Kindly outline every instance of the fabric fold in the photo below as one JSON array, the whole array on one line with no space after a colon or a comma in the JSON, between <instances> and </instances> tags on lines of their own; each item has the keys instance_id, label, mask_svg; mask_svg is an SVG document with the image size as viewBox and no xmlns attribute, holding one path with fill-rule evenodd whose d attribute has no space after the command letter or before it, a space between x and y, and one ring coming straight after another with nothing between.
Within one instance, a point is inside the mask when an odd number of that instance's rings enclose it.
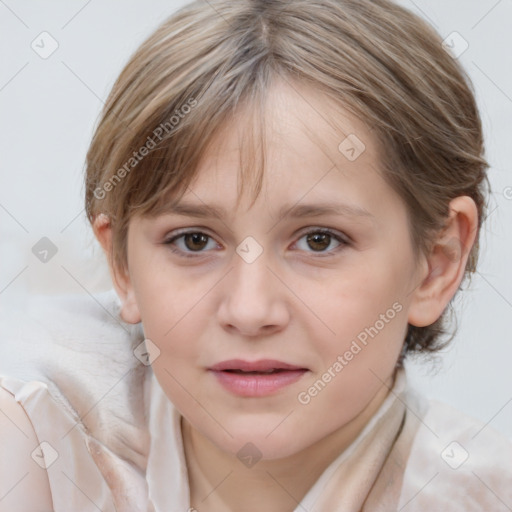
<instances>
[{"instance_id":1,"label":"fabric fold","mask_svg":"<svg viewBox=\"0 0 512 512\"><path fill-rule=\"evenodd\" d=\"M10 377L0 376L0 385L14 395L16 401L22 405L30 419L40 446L44 454L44 461L49 481L55 511L79 510L85 512L116 512L110 488L106 484L102 473L89 454L85 440L85 433L76 423L73 417L67 414L51 397L44 383L34 381L26 382ZM26 453L25 457L31 457L31 453Z\"/></svg>"},{"instance_id":2,"label":"fabric fold","mask_svg":"<svg viewBox=\"0 0 512 512\"><path fill-rule=\"evenodd\" d=\"M364 504L394 443L400 432L405 418L405 406L401 398L406 387L407 379L403 369L398 369L395 378L394 384L383 403L358 436L331 464L324 472L302 500L295 512L303 512L303 507L307 510L313 512L323 512L327 510L350 512L358 512L363 509ZM385 509L374 507L374 511Z\"/></svg>"},{"instance_id":3,"label":"fabric fold","mask_svg":"<svg viewBox=\"0 0 512 512\"><path fill-rule=\"evenodd\" d=\"M151 442L146 475L148 487L149 502L151 506L151 512L187 512L190 507L190 493L181 425L181 415L166 396L154 374L152 374L151 382L150 429Z\"/></svg>"}]
</instances>

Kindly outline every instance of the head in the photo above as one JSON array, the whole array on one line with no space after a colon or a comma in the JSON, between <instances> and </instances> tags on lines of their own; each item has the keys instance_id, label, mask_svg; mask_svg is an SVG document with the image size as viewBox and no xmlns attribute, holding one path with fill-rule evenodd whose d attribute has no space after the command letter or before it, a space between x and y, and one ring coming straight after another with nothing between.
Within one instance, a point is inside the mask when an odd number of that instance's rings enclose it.
<instances>
[{"instance_id":1,"label":"head","mask_svg":"<svg viewBox=\"0 0 512 512\"><path fill-rule=\"evenodd\" d=\"M152 366L165 392L186 418L217 444L234 452L250 439L270 458L288 455L350 422L371 400L408 352L434 352L447 342L445 324L451 300L476 266L487 182L480 120L469 80L457 62L443 50L440 38L424 21L402 8L385 0L251 1L219 1L195 2L173 15L141 46L122 71L108 99L87 156L86 209L96 235L105 250L125 321L142 324L145 334L160 351ZM210 368L228 359L276 359L306 369L300 380L267 396L241 397L223 389ZM323 206L335 204L339 212L312 212L305 205ZM269 437L270 432L293 407L296 411Z\"/></svg>"}]
</instances>

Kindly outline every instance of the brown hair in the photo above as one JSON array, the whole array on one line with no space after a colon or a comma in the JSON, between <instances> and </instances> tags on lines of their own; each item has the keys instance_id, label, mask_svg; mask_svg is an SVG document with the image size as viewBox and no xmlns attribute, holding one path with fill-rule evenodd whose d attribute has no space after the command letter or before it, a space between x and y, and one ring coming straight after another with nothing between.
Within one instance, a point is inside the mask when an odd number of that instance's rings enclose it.
<instances>
[{"instance_id":1,"label":"brown hair","mask_svg":"<svg viewBox=\"0 0 512 512\"><path fill-rule=\"evenodd\" d=\"M407 205L412 243L417 254L428 251L436 233L445 226L450 200L463 194L471 197L476 203L479 215L477 237L469 255L464 277L475 271L478 255L478 237L485 211L487 178L481 122L470 79L456 59L444 51L439 34L418 16L388 0L212 0L208 3L201 0L190 3L166 20L137 50L118 77L107 100L89 150L86 165L86 213L91 223L100 212L110 217L113 234L112 260L119 269L126 269L126 243L129 220L134 215L154 215L169 197L181 197L194 177L199 164L219 130L247 105L261 114L266 94L275 78L310 85L370 126L382 151L382 174ZM432 352L444 346L440 337L446 333L446 310L436 322L426 327L408 326L405 349ZM258 172L254 172L254 145L249 144L241 158L242 190L245 182L253 183L256 195L260 191L264 166L260 158ZM262 117L254 115L255 123L262 130Z\"/></svg>"}]
</instances>

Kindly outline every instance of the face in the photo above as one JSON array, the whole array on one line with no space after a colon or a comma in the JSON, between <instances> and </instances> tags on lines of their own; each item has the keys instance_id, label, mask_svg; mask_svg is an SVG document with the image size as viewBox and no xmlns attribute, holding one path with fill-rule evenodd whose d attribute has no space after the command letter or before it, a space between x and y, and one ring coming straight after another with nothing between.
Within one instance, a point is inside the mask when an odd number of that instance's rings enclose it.
<instances>
[{"instance_id":1,"label":"face","mask_svg":"<svg viewBox=\"0 0 512 512\"><path fill-rule=\"evenodd\" d=\"M240 125L228 126L212 152L201 164L198 176L178 204L184 207L154 218L135 217L130 224L128 238L128 280L146 335L160 352L151 364L161 387L192 427L225 451L235 453L248 442L253 442L267 459L290 456L344 427L368 405L394 371L407 328L410 294L418 280L403 201L381 178L376 142L361 122L346 113L340 119L342 130L335 130L325 121L332 107L309 90L275 86L267 104L267 162L262 190L254 203L245 194L236 208ZM208 213L200 216L205 207L218 209L218 216Z\"/></svg>"}]
</instances>

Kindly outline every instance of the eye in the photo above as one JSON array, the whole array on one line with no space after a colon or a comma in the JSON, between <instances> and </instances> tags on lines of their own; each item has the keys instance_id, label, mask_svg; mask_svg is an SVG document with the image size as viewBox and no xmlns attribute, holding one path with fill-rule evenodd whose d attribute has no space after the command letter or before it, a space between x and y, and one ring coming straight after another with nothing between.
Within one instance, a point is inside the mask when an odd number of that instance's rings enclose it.
<instances>
[{"instance_id":1,"label":"eye","mask_svg":"<svg viewBox=\"0 0 512 512\"><path fill-rule=\"evenodd\" d=\"M349 241L342 235L325 228L317 228L304 233L294 245L298 246L300 250L307 252L314 252L327 256L339 251L344 247L349 245ZM163 242L166 245L170 246L171 251L185 257L198 257L209 249L214 249L219 247L211 236L201 231L186 231L175 234ZM336 244L334 248L327 250L334 243ZM300 244L304 239L305 243Z\"/></svg>"},{"instance_id":2,"label":"eye","mask_svg":"<svg viewBox=\"0 0 512 512\"><path fill-rule=\"evenodd\" d=\"M314 252L329 255L339 250L345 246L349 245L349 241L342 236L328 229L323 228L321 229L315 229L306 233L300 238L296 244L301 250L305 250L307 252ZM335 247L330 250L326 250L334 241L336 243ZM304 240L306 242L301 246L300 241ZM309 247L313 251L308 251Z\"/></svg>"},{"instance_id":3,"label":"eye","mask_svg":"<svg viewBox=\"0 0 512 512\"><path fill-rule=\"evenodd\" d=\"M163 244L171 246L171 251L187 257L195 257L194 253L206 252L203 250L206 249L210 242L210 248L218 246L214 242L212 237L200 231L188 231L179 233L165 240ZM177 247L177 249L173 247L173 246Z\"/></svg>"}]
</instances>

